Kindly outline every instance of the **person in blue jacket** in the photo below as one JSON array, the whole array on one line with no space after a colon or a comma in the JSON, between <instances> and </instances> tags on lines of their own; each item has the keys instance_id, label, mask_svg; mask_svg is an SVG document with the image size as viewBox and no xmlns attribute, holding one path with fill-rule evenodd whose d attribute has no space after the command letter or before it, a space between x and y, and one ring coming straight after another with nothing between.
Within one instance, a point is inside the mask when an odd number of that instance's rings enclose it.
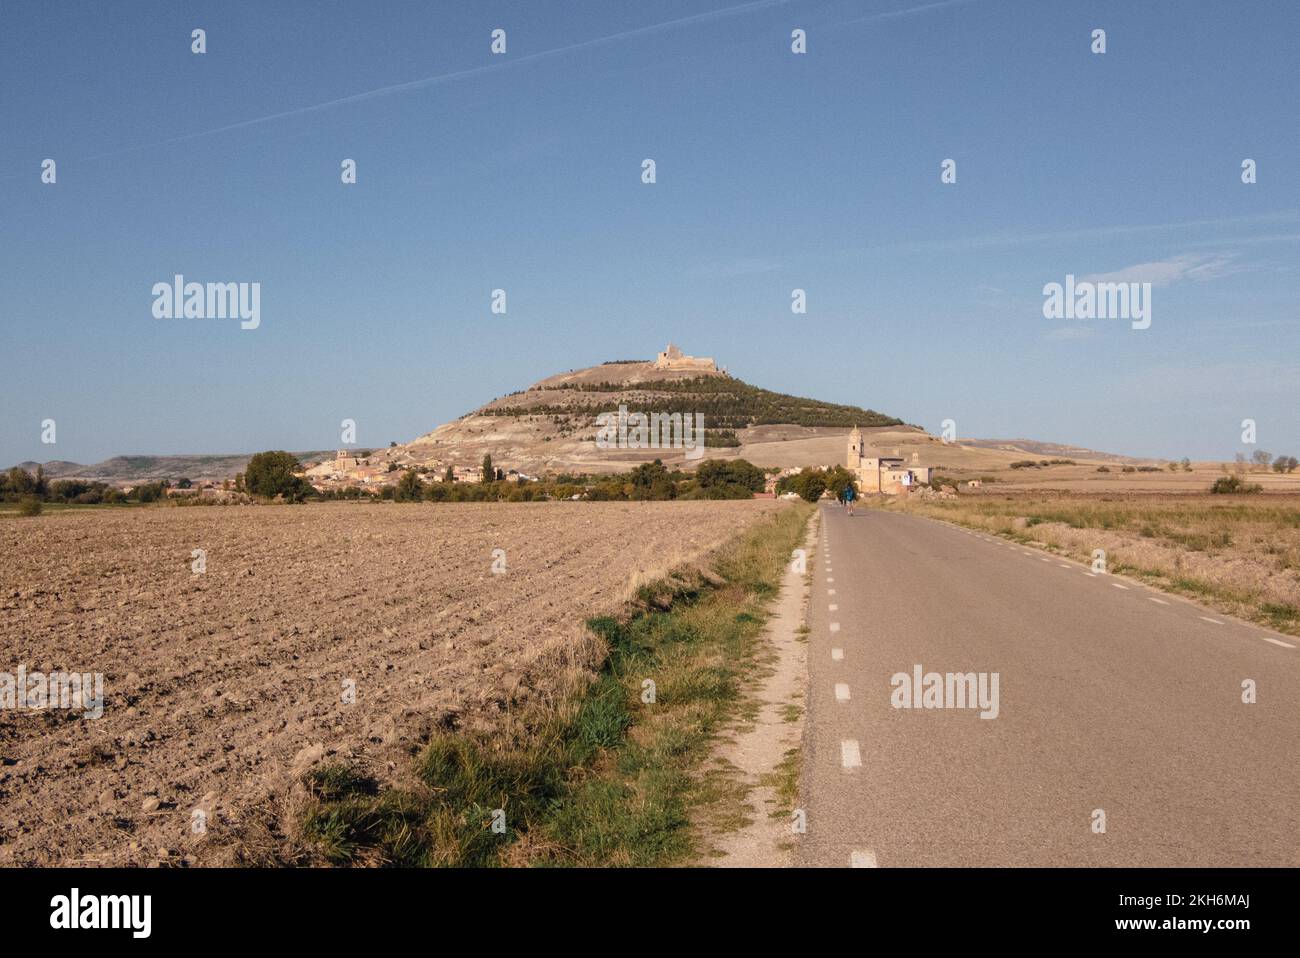
<instances>
[{"instance_id":1,"label":"person in blue jacket","mask_svg":"<svg viewBox=\"0 0 1300 958\"><path fill-rule=\"evenodd\" d=\"M853 505L856 495L853 485L850 482L846 487L843 493L843 500L847 509L848 515L853 516Z\"/></svg>"}]
</instances>

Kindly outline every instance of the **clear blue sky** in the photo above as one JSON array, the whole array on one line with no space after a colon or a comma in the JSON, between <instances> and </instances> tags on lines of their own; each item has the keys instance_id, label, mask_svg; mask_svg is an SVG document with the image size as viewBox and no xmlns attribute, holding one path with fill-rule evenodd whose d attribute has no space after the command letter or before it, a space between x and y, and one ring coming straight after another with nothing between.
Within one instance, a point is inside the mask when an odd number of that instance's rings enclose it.
<instances>
[{"instance_id":1,"label":"clear blue sky","mask_svg":"<svg viewBox=\"0 0 1300 958\"><path fill-rule=\"evenodd\" d=\"M1260 448L1300 455L1300 275L1299 3L1278 1L804 0L753 3L583 0L508 2L7 2L0 11L0 308L4 410L0 423L0 463L131 454L334 448L341 418L355 418L363 446L410 439L495 397L558 371L611 359L651 357L669 339L759 386L877 408L936 431L952 417L961 436L1040 438L1135 454L1232 457L1243 417L1258 421ZM1066 277L1121 273L1139 265L1156 278L1151 328L1044 319L1042 285ZM192 280L261 282L261 328L244 332L235 321L154 320L150 287L178 273ZM508 54L490 55L489 32L507 29ZM793 287L807 289L808 315L790 314ZM489 292L507 289L508 314L489 312ZM958 161L957 185L939 183L941 160ZM44 418L58 421L58 445L39 443ZM340 184L342 159L358 161L358 184ZM808 31L808 54L789 52L793 28ZM208 53L190 53L192 28L206 29ZM1240 162L1257 160L1258 184L1241 184ZM40 183L43 158L57 160L57 185ZM1107 30L1107 53L1089 52L1092 28ZM656 159L658 183L641 184L640 162Z\"/></svg>"}]
</instances>

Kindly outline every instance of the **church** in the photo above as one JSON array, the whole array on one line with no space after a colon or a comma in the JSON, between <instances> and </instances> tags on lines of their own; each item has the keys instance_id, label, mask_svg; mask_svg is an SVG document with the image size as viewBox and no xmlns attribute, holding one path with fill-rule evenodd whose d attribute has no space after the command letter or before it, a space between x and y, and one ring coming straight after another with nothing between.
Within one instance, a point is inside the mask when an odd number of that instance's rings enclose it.
<instances>
[{"instance_id":1,"label":"church","mask_svg":"<svg viewBox=\"0 0 1300 958\"><path fill-rule=\"evenodd\" d=\"M856 479L860 490L864 495L869 493L894 495L904 493L920 484L929 484L931 476L931 467L914 465L910 467L905 466L903 457L866 456L861 431L855 426L849 435L846 466Z\"/></svg>"}]
</instances>

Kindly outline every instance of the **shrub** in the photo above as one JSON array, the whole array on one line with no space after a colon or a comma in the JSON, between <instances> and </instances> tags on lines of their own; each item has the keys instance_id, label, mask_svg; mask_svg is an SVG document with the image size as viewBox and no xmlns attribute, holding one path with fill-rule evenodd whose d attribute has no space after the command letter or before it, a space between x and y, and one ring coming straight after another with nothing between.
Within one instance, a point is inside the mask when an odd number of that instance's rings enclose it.
<instances>
[{"instance_id":1,"label":"shrub","mask_svg":"<svg viewBox=\"0 0 1300 958\"><path fill-rule=\"evenodd\" d=\"M741 486L751 492L763 490L766 476L762 470L743 459L731 460L708 459L700 463L696 469L695 475L698 486L703 490L733 485ZM717 498L710 495L705 498Z\"/></svg>"},{"instance_id":2,"label":"shrub","mask_svg":"<svg viewBox=\"0 0 1300 958\"><path fill-rule=\"evenodd\" d=\"M244 489L255 495L270 498L281 495L288 501L299 501L311 492L310 484L295 474L300 465L296 457L285 451L269 451L255 454L250 460L243 476Z\"/></svg>"},{"instance_id":3,"label":"shrub","mask_svg":"<svg viewBox=\"0 0 1300 958\"><path fill-rule=\"evenodd\" d=\"M32 517L40 515L42 511L42 504L39 498L33 495L28 495L19 500L18 511L20 516Z\"/></svg>"},{"instance_id":4,"label":"shrub","mask_svg":"<svg viewBox=\"0 0 1300 958\"><path fill-rule=\"evenodd\" d=\"M406 469L397 482L393 497L395 501L420 501L423 497L423 484L415 469Z\"/></svg>"},{"instance_id":5,"label":"shrub","mask_svg":"<svg viewBox=\"0 0 1300 958\"><path fill-rule=\"evenodd\" d=\"M141 503L153 503L165 497L165 486L163 481L153 483L145 483L135 486L131 491L131 496Z\"/></svg>"},{"instance_id":6,"label":"shrub","mask_svg":"<svg viewBox=\"0 0 1300 958\"><path fill-rule=\"evenodd\" d=\"M795 477L794 490L798 495L806 501L814 503L819 500L826 488L826 478L821 472L807 470Z\"/></svg>"},{"instance_id":7,"label":"shrub","mask_svg":"<svg viewBox=\"0 0 1300 958\"><path fill-rule=\"evenodd\" d=\"M1209 491L1213 494L1236 494L1257 493L1262 491L1262 487L1257 484L1247 483L1237 475L1228 475L1218 478L1212 485Z\"/></svg>"}]
</instances>

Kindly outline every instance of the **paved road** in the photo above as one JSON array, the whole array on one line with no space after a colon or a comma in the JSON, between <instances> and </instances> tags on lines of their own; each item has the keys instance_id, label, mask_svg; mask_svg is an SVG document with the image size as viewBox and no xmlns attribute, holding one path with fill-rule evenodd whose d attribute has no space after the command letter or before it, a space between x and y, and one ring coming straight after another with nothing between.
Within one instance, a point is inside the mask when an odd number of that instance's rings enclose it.
<instances>
[{"instance_id":1,"label":"paved road","mask_svg":"<svg viewBox=\"0 0 1300 958\"><path fill-rule=\"evenodd\" d=\"M824 506L821 548L812 561L813 586L809 618L809 709L804 741L803 800L808 822L800 853L804 864L834 866L1146 865L1177 866L1300 865L1300 653L1299 642L1043 552L914 516ZM976 708L894 708L895 673L911 675L918 664L925 673L998 673L998 717L984 720ZM1256 682L1258 702L1242 704L1244 679ZM1097 809L1105 814L1104 833L1094 833Z\"/></svg>"}]
</instances>

